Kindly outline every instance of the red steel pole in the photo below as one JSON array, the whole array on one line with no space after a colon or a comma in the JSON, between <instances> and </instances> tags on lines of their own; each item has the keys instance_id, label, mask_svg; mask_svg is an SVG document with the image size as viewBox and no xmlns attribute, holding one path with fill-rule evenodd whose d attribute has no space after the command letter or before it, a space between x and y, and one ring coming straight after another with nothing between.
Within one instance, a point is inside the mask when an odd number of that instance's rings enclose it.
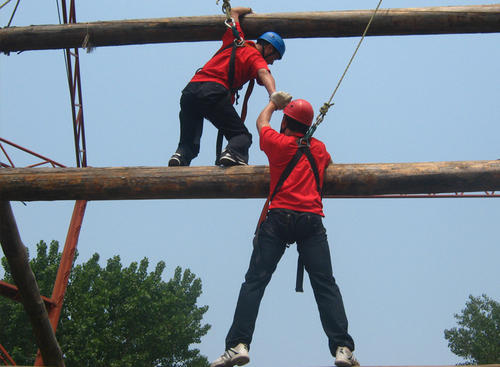
<instances>
[{"instance_id":1,"label":"red steel pole","mask_svg":"<svg viewBox=\"0 0 500 367\"><path fill-rule=\"evenodd\" d=\"M64 300L64 296L67 288L69 277L73 263L80 232L85 212L87 201L83 200L76 201L66 239L54 286L51 300L55 305L48 310L48 317L55 334L57 328ZM39 350L35 362L35 366L43 366L43 362Z\"/></svg>"},{"instance_id":2,"label":"red steel pole","mask_svg":"<svg viewBox=\"0 0 500 367\"><path fill-rule=\"evenodd\" d=\"M5 360L2 356L2 360L6 363L3 364L8 365L10 365L8 364L15 366L16 364L12 358L8 353L4 347L0 343L0 352L1 350L0 356L1 358L2 354L3 354L7 360Z\"/></svg>"}]
</instances>

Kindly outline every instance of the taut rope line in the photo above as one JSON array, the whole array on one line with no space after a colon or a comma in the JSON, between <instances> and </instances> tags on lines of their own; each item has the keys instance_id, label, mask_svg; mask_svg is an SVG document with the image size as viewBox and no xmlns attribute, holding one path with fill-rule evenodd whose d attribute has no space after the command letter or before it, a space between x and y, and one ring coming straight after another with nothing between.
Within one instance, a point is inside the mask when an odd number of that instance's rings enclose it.
<instances>
[{"instance_id":1,"label":"taut rope line","mask_svg":"<svg viewBox=\"0 0 500 367\"><path fill-rule=\"evenodd\" d=\"M372 15L353 54L350 59L345 69L334 90L328 102L324 103L320 109L320 113L317 117L315 122L309 129L302 139L307 140L312 136L316 129L323 120L330 107L334 104L332 101L344 78L358 51L366 35L377 12L383 0L379 0L379 2Z\"/></svg>"}]
</instances>

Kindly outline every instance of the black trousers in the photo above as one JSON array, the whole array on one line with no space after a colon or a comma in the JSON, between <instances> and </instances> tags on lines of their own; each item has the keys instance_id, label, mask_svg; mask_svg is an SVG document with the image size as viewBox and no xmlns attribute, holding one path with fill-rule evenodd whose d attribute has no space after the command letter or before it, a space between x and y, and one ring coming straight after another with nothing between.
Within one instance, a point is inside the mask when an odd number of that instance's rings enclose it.
<instances>
[{"instance_id":1,"label":"black trousers","mask_svg":"<svg viewBox=\"0 0 500 367\"><path fill-rule=\"evenodd\" d=\"M232 325L226 337L226 350L240 343L244 343L250 346L261 300L272 275L288 244L296 242L298 251L308 273L318 308L322 325L329 342L329 349L334 357L338 346L345 346L354 351L354 341L348 333L348 323L341 294L333 276L330 253L325 229L322 223L322 217L315 214L282 209L272 209L258 231L245 281L241 287ZM307 315L298 315L298 317L307 317Z\"/></svg>"},{"instance_id":2,"label":"black trousers","mask_svg":"<svg viewBox=\"0 0 500 367\"><path fill-rule=\"evenodd\" d=\"M176 153L181 154L188 165L199 153L200 147L200 140L202 135L204 118L210 121L224 136L228 140L227 149L233 154L248 163L248 151L252 141L252 136L241 120L232 103L230 93L223 85L213 82L191 82L183 89L180 104L181 109L179 114L180 126L180 139Z\"/></svg>"}]
</instances>

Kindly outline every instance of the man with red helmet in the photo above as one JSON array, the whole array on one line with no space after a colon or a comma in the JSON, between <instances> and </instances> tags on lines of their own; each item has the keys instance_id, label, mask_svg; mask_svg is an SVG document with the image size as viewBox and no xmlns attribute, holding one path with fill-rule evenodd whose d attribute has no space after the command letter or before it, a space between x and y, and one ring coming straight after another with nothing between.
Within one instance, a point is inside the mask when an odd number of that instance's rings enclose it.
<instances>
[{"instance_id":1,"label":"man with red helmet","mask_svg":"<svg viewBox=\"0 0 500 367\"><path fill-rule=\"evenodd\" d=\"M239 22L240 17L252 12L252 8L240 7L231 8L232 26L227 29L222 38L223 44L219 50L194 76L182 92L180 103L181 109L179 114L180 124L180 137L177 149L168 162L168 166L189 166L191 162L199 153L204 118L208 119L228 141L227 146L218 159L220 164L227 166L238 165L246 165L248 161L248 151L252 141L252 136L233 106L237 92L246 83L250 80L256 79L259 84L264 86L269 94L277 103L275 80L267 67L283 57L285 50L285 44L281 37L273 32L266 32L259 37L256 43L244 40L244 35ZM286 105L281 105L282 110Z\"/></svg>"},{"instance_id":2,"label":"man with red helmet","mask_svg":"<svg viewBox=\"0 0 500 367\"><path fill-rule=\"evenodd\" d=\"M260 139L260 147L266 154L269 160L270 172L270 203L266 218L260 225L254 239L254 247L245 280L241 287L232 325L226 337L226 352L212 363L210 367L225 367L249 363L248 351L251 342L260 303L266 287L286 248L296 241L299 255L299 273L302 266L307 270L318 308L322 325L328 339L330 351L335 358L335 365L342 367L349 367L359 365L352 353L354 349L354 342L348 331L348 323L340 291L333 276L330 253L325 229L322 223L323 212L322 207L321 190L325 169L331 162L331 157L322 142L314 138L305 141L301 140L311 125L314 115L313 109L310 103L302 99L291 101L285 108L280 133L272 129L269 122L274 111L279 108L271 101L263 110L256 121ZM301 291L301 281L299 275L297 290Z\"/></svg>"}]
</instances>

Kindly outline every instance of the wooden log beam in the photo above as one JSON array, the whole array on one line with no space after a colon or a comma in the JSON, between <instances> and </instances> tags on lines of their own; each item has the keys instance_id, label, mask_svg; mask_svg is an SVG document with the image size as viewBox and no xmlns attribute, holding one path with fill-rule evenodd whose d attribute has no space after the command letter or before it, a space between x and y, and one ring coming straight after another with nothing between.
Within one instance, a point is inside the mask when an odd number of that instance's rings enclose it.
<instances>
[{"instance_id":1,"label":"wooden log beam","mask_svg":"<svg viewBox=\"0 0 500 367\"><path fill-rule=\"evenodd\" d=\"M6 53L14 51L70 48L157 43L209 41L219 40L226 27L223 23L224 15L113 21L105 21L60 25L36 25L24 27L12 27L0 29L0 51ZM380 9L367 35L371 36L441 34L472 33L485 33L500 32L500 4L485 5L412 8ZM285 38L338 37L360 36L374 10L353 10L345 11L283 13L263 14L250 14L242 18L242 24L248 39L254 39L267 30L272 29ZM86 37L89 43L84 45Z\"/></svg>"},{"instance_id":2,"label":"wooden log beam","mask_svg":"<svg viewBox=\"0 0 500 367\"><path fill-rule=\"evenodd\" d=\"M64 363L61 350L49 321L47 311L45 307L34 275L29 264L27 251L21 240L9 201L0 201L0 242L4 253L9 265L12 276L19 289L22 303L31 323L36 341L42 355L45 365L64 367Z\"/></svg>"},{"instance_id":3,"label":"wooden log beam","mask_svg":"<svg viewBox=\"0 0 500 367\"><path fill-rule=\"evenodd\" d=\"M114 200L147 199L233 198L263 198L267 196L269 188L269 168L265 166L242 166L225 168L214 166L208 167L150 167L80 168L0 168L0 200L42 201L61 200ZM496 191L500 190L500 160L480 161L373 164L334 164L328 168L325 177L324 196L356 196L390 194L415 194Z\"/></svg>"}]
</instances>

